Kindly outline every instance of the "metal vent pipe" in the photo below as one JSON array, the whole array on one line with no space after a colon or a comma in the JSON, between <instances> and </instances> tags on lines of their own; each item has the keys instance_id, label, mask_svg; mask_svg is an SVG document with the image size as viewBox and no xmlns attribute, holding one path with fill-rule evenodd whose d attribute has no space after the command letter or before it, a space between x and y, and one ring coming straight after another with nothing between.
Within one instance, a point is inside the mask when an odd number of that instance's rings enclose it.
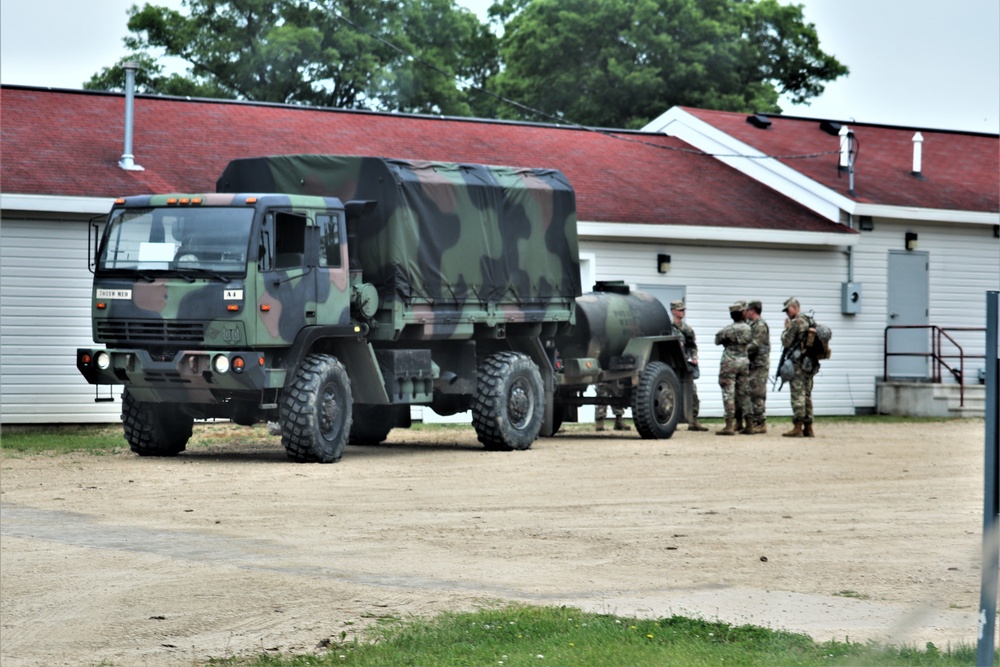
<instances>
[{"instance_id":1,"label":"metal vent pipe","mask_svg":"<svg viewBox=\"0 0 1000 667\"><path fill-rule=\"evenodd\" d=\"M126 91L124 151L118 166L125 170L136 171L144 170L144 168L134 163L133 148L134 91L135 87L135 73L138 69L138 63L130 61L123 64L126 71Z\"/></svg>"}]
</instances>

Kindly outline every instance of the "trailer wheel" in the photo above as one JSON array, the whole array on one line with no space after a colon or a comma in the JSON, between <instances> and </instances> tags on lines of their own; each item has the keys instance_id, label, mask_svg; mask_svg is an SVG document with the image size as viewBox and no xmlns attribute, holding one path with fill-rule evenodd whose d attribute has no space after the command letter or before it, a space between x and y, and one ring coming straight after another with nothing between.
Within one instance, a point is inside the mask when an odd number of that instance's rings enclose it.
<instances>
[{"instance_id":1,"label":"trailer wheel","mask_svg":"<svg viewBox=\"0 0 1000 667\"><path fill-rule=\"evenodd\" d=\"M125 438L133 452L141 456L159 456L164 457L175 456L185 450L187 442L192 434L193 418L180 410L176 405L168 404L143 403L136 401L126 387L122 395L122 418Z\"/></svg>"},{"instance_id":2,"label":"trailer wheel","mask_svg":"<svg viewBox=\"0 0 1000 667\"><path fill-rule=\"evenodd\" d=\"M679 382L672 368L661 362L650 362L640 375L638 384L633 391L632 396L633 421L640 436L645 439L668 439L674 434L679 417Z\"/></svg>"},{"instance_id":3,"label":"trailer wheel","mask_svg":"<svg viewBox=\"0 0 1000 667\"><path fill-rule=\"evenodd\" d=\"M497 451L527 450L538 437L544 415L544 390L540 374L536 365L525 355L512 352L500 352L487 357L478 370L477 392L473 403L473 424L479 440L488 450Z\"/></svg>"},{"instance_id":4,"label":"trailer wheel","mask_svg":"<svg viewBox=\"0 0 1000 667\"><path fill-rule=\"evenodd\" d=\"M321 354L309 354L295 371L293 380L283 393L280 406L282 443L289 458L298 462L333 463L341 458L351 429L352 413L352 398L349 379L346 370L336 358Z\"/></svg>"},{"instance_id":5,"label":"trailer wheel","mask_svg":"<svg viewBox=\"0 0 1000 667\"><path fill-rule=\"evenodd\" d=\"M394 426L394 418L393 407L388 405L355 405L353 409L352 420L348 444L353 445L377 445L385 441L389 433Z\"/></svg>"}]
</instances>

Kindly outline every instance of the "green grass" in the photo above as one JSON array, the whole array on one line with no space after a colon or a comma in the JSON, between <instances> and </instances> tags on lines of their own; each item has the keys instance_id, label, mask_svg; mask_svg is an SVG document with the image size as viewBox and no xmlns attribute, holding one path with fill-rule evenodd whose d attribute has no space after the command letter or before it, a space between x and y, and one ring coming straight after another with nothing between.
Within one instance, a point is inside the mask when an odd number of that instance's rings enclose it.
<instances>
[{"instance_id":1,"label":"green grass","mask_svg":"<svg viewBox=\"0 0 1000 667\"><path fill-rule=\"evenodd\" d=\"M118 425L97 425L26 427L5 428L0 435L0 446L6 453L33 454L45 452L54 453L65 453L75 451L86 451L97 454L113 453L127 447L120 424Z\"/></svg>"},{"instance_id":2,"label":"green grass","mask_svg":"<svg viewBox=\"0 0 1000 667\"><path fill-rule=\"evenodd\" d=\"M292 667L346 665L366 667L407 665L450 666L492 665L505 667L542 666L579 667L599 665L603 667L679 666L690 667L729 665L750 666L879 665L970 665L975 663L975 647L940 650L930 643L923 650L847 642L817 643L805 635L750 626L739 626L675 616L657 620L643 620L586 613L571 608L513 606L470 613L446 613L430 620L388 620L369 630L361 641L343 636L330 642L325 654L305 656L259 656L248 661L237 659L213 661L213 664L248 665L255 667Z\"/></svg>"}]
</instances>

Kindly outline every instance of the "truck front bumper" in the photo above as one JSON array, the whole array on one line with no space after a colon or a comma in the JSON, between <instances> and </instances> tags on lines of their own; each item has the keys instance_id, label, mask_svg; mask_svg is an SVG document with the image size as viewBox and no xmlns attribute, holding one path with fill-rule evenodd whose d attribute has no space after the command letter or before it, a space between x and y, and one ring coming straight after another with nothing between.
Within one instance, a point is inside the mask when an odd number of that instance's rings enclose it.
<instances>
[{"instance_id":1,"label":"truck front bumper","mask_svg":"<svg viewBox=\"0 0 1000 667\"><path fill-rule=\"evenodd\" d=\"M263 352L248 350L233 351L191 350L176 351L171 358L155 357L144 349L112 350L97 348L82 348L77 351L77 368L90 384L126 385L137 399L185 403L216 403L241 394L258 394L263 390L283 387L285 377L284 369L270 368L268 355Z\"/></svg>"}]
</instances>

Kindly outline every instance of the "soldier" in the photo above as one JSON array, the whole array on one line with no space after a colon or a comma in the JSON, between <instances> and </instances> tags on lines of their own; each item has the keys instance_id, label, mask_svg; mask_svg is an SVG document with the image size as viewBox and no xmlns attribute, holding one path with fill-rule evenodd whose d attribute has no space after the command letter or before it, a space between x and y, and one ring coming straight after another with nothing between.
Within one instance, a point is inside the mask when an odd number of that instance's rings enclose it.
<instances>
[{"instance_id":1,"label":"soldier","mask_svg":"<svg viewBox=\"0 0 1000 667\"><path fill-rule=\"evenodd\" d=\"M752 422L752 432L756 434L767 433L765 409L768 381L770 341L768 324L761 318L762 304L760 300L750 300L747 305L745 313L745 319L751 328L752 338L747 348L747 352L750 364L748 389L752 410L752 416L747 416Z\"/></svg>"},{"instance_id":2,"label":"soldier","mask_svg":"<svg viewBox=\"0 0 1000 667\"><path fill-rule=\"evenodd\" d=\"M686 309L684 300L674 300L670 305L673 318L672 322L673 334L683 337L683 347L688 366L695 380L700 376L697 345L694 331L684 320ZM688 427L688 431L709 431L698 420L700 405L695 382L691 382L692 406L692 417Z\"/></svg>"},{"instance_id":3,"label":"soldier","mask_svg":"<svg viewBox=\"0 0 1000 667\"><path fill-rule=\"evenodd\" d=\"M803 354L790 354L794 367L794 375L791 381L791 404L794 415L793 429L782 435L786 437L814 437L813 426L813 408L811 396L814 376L819 369L819 362ZM793 349L802 347L804 342L810 333L815 334L811 318L802 312L797 298L791 297L784 302L783 311L787 314L781 339L783 347L787 349L785 355L789 355Z\"/></svg>"},{"instance_id":4,"label":"soldier","mask_svg":"<svg viewBox=\"0 0 1000 667\"><path fill-rule=\"evenodd\" d=\"M725 347L720 364L719 383L722 390L726 422L725 427L715 433L718 435L735 435L734 425L737 403L744 414L748 416L752 414L747 387L749 368L749 359L747 355L747 347L753 337L750 326L743 322L743 313L746 308L746 302L740 301L728 307L733 322L716 333L715 343ZM752 434L752 428L749 424L741 432L745 434Z\"/></svg>"},{"instance_id":5,"label":"soldier","mask_svg":"<svg viewBox=\"0 0 1000 667\"><path fill-rule=\"evenodd\" d=\"M630 430L630 426L623 422L624 406L611 404L611 408L615 419L614 426L614 430L619 431L625 431ZM604 423L606 417L608 404L606 403L598 403L595 407L595 430L600 432L605 430ZM620 395L612 387L602 384L596 386L597 396L607 398L613 398Z\"/></svg>"}]
</instances>

